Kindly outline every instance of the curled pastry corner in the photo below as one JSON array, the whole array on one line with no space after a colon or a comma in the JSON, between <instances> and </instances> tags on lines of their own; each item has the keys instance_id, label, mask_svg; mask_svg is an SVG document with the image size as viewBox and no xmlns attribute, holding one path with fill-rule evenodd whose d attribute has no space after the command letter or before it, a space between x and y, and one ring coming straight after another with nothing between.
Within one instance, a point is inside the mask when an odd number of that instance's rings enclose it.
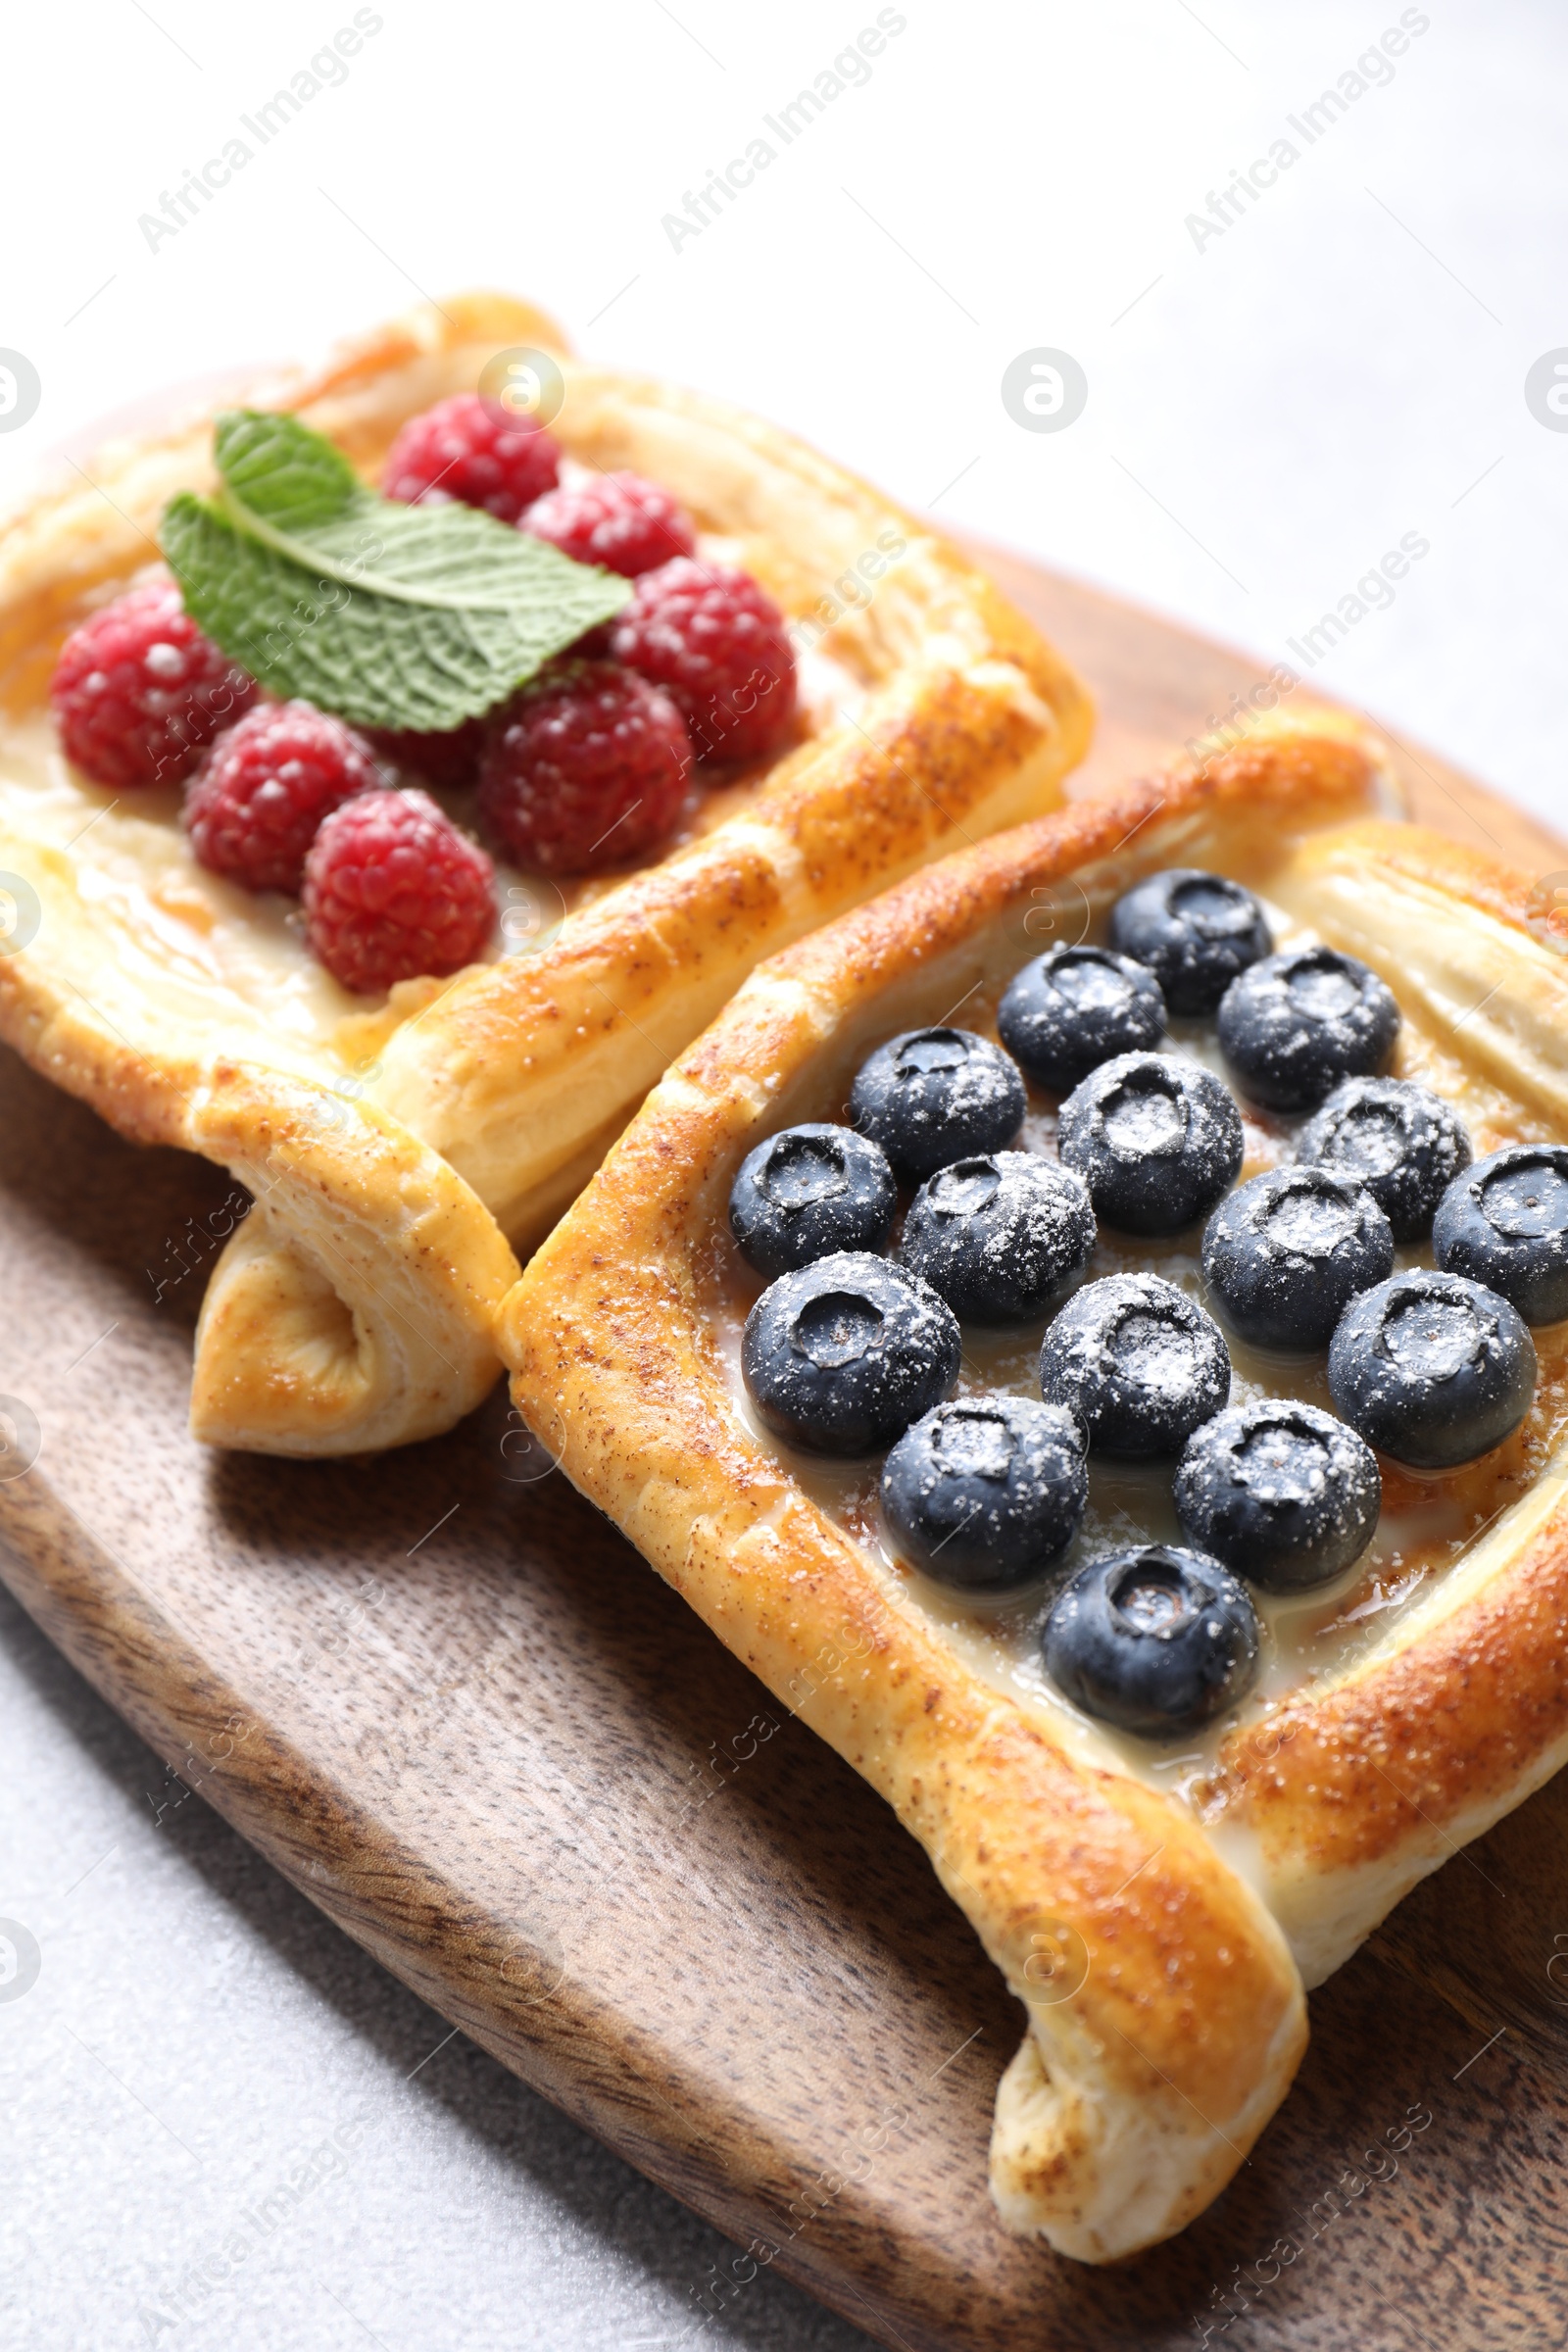
<instances>
[{"instance_id":1,"label":"curled pastry corner","mask_svg":"<svg viewBox=\"0 0 1568 2352\"><path fill-rule=\"evenodd\" d=\"M1146 778L1109 802L1082 803L930 868L767 962L668 1072L505 1302L500 1339L523 1418L563 1434L562 1466L760 1677L867 1779L916 1838L1028 2014L1030 2034L1000 2087L992 2150L993 2193L1005 2226L1090 2263L1119 2259L1184 2229L1231 2177L1288 2088L1306 2042L1304 1993L1295 1958L1260 1893L1180 1803L1108 1761L1104 1747L983 1676L808 1495L738 1406L710 1326L703 1265L740 1157L764 1134L836 1101L870 1042L1007 981L1033 946L1032 916L1065 883L1090 906L1173 858L1250 865L1264 882L1295 837L1374 807L1385 779L1374 750L1351 729L1270 729L1203 768Z\"/></svg>"},{"instance_id":2,"label":"curled pastry corner","mask_svg":"<svg viewBox=\"0 0 1568 2352\"><path fill-rule=\"evenodd\" d=\"M977 1689L991 1718L973 1749L955 1757L951 1722L938 1722L927 1743L912 1722L900 1743L907 1752L870 1777L931 1850L940 1878L967 1915L1028 2016L1028 2034L999 2083L989 2159L998 2215L1013 2234L1044 2236L1057 2251L1094 2264L1116 2260L1175 2234L1202 2210L1236 2171L1289 2088L1308 2042L1304 1991L1285 1937L1254 1891L1230 1869L1181 1805L1099 1764ZM942 1661L942 1714L967 1703L951 1656ZM941 1779L940 1812L922 1786Z\"/></svg>"},{"instance_id":3,"label":"curled pastry corner","mask_svg":"<svg viewBox=\"0 0 1568 2352\"><path fill-rule=\"evenodd\" d=\"M1034 2026L1004 2073L998 2087L989 2161L992 2189L1000 2220L1014 2236L1043 2236L1060 2253L1092 2264L1118 2260L1165 2239L1194 2220L1222 2188L1269 2120L1293 2081L1308 2040L1304 1995L1292 1971L1276 2027L1238 2104L1221 2118L1200 2113L1186 2090L1149 2068L1142 2081L1106 2082L1088 2033L1076 2037L1079 2048L1063 2049L1060 2037Z\"/></svg>"},{"instance_id":4,"label":"curled pastry corner","mask_svg":"<svg viewBox=\"0 0 1568 2352\"><path fill-rule=\"evenodd\" d=\"M186 1132L192 1148L226 1165L254 1194L254 1205L227 1244L210 1282L199 1320L190 1423L196 1437L216 1446L286 1454L370 1451L439 1433L483 1399L498 1376L493 1322L518 1264L487 1210L446 1161L375 1106L277 1073L228 1067L217 1070L190 1104Z\"/></svg>"}]
</instances>

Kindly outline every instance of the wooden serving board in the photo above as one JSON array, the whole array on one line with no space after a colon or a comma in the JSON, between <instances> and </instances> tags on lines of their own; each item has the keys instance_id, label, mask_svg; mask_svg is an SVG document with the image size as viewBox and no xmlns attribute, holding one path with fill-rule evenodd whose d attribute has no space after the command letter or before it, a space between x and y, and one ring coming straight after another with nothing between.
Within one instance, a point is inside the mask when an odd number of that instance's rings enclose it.
<instances>
[{"instance_id":1,"label":"wooden serving board","mask_svg":"<svg viewBox=\"0 0 1568 2352\"><path fill-rule=\"evenodd\" d=\"M770 2260L884 2342L924 2352L1109 2352L1229 2340L1321 2352L1557 2344L1568 2295L1568 2239L1558 2169L1568 2154L1568 1775L1426 1884L1312 2003L1313 2043L1296 2089L1233 2186L1181 2239L1117 2271L1090 2272L1002 2232L985 2178L993 2094L1023 2019L915 1846L858 1778L784 1712L533 1449L500 1395L448 1439L363 1464L309 1465L204 1453L184 1431L191 1335L207 1272L243 1198L203 1160L132 1148L8 1054L0 1058L0 1229L6 1302L0 1380L24 1448L0 1487L4 1577L39 1623L164 1758L338 1923L476 2041L739 2242L728 2278L691 2280L693 2344L705 2311L725 2310L743 2334L749 2281ZM1258 666L1095 593L996 556L998 576L1091 679L1102 710L1090 789L1160 759L1258 679ZM1428 755L1396 752L1417 813L1542 875L1568 868L1568 849ZM27 1412L41 1446L25 1468Z\"/></svg>"}]
</instances>

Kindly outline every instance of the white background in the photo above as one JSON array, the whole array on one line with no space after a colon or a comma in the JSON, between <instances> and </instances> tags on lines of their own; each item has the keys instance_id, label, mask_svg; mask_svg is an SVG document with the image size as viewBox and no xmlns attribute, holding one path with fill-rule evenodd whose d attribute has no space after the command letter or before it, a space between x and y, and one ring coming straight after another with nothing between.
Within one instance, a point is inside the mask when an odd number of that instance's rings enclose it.
<instances>
[{"instance_id":1,"label":"white background","mask_svg":"<svg viewBox=\"0 0 1568 2352\"><path fill-rule=\"evenodd\" d=\"M1082 6L913 0L881 57L712 223L674 250L661 220L759 133L877 14L858 0L797 0L787 9L634 0L546 11L388 4L360 54L182 229L151 249L138 224L352 18L336 0L244 12L109 0L77 11L19 10L8 42L6 300L0 341L32 359L44 385L34 420L0 440L0 491L35 453L151 388L223 367L304 354L428 292L491 282L537 298L589 353L663 370L767 413L922 507L1276 658L1408 530L1432 542L1390 609L1370 613L1314 675L1548 815L1564 816L1568 704L1558 688L1559 554L1568 508L1568 434L1544 430L1524 406L1527 368L1568 340L1568 189L1560 164L1568 22L1547 0L1421 7L1430 28L1310 147L1286 125L1400 20L1399 7L1148 0ZM1008 360L1038 345L1069 350L1089 376L1088 410L1065 433L1027 434L1004 413L998 386ZM1243 218L1198 249L1185 220L1284 135L1302 152Z\"/></svg>"},{"instance_id":2,"label":"white background","mask_svg":"<svg viewBox=\"0 0 1568 2352\"><path fill-rule=\"evenodd\" d=\"M1401 18L1399 6L1160 0L1015 6L912 0L883 54L705 230L674 248L662 220L744 146L877 15L857 0L797 0L787 9L634 0L548 11L389 3L359 56L185 227L151 250L137 221L352 19L339 0L220 11L181 0L14 11L6 42L4 347L25 353L43 382L37 415L0 439L0 492L17 490L47 449L172 380L307 353L429 292L492 283L538 299L586 352L682 377L779 418L901 497L1276 660L1409 531L1431 551L1312 675L1563 825L1568 706L1560 687L1568 442L1526 409L1527 368L1568 340L1568 204L1561 168L1568 20L1549 0L1435 5L1392 74L1310 146L1287 126ZM235 2164L262 2192L288 2170L299 2110L374 2114L366 2151L271 2264L160 2341L179 2346L608 2347L676 2340L714 2240L458 2040L405 2082L446 2029L330 1931L192 1799L177 1837L146 1826L159 1769L5 1606L0 1623L0 1913L24 1916L28 1886L118 1847L73 1899L71 1934L89 1939L93 2044L126 2081L181 2082L233 2118ZM138 2302L221 2232L222 2202L89 2052L53 2071L30 2064L51 2002L49 1950L37 1988L0 2011L11 2339L50 2352L145 2343ZM1088 408L1065 432L1022 431L999 397L1007 362L1039 345L1067 349L1087 372ZM703 2344L845 2346L858 2339L767 2278ZM1302 152L1242 219L1199 247L1186 220L1283 135Z\"/></svg>"}]
</instances>

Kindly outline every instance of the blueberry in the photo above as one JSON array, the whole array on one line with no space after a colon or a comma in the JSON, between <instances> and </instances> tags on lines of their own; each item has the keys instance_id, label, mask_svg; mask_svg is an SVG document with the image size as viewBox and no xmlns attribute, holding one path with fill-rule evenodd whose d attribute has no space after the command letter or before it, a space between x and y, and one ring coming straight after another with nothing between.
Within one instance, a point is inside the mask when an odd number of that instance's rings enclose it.
<instances>
[{"instance_id":1,"label":"blueberry","mask_svg":"<svg viewBox=\"0 0 1568 2352\"><path fill-rule=\"evenodd\" d=\"M1001 1395L941 1404L906 1432L887 1456L881 1484L883 1509L897 1547L935 1580L957 1591L989 1594L1004 1593L1032 1581L1067 1546L1083 1516L1088 1493L1082 1434L1068 1414L1044 1404Z\"/></svg>"},{"instance_id":2,"label":"blueberry","mask_svg":"<svg viewBox=\"0 0 1568 2352\"><path fill-rule=\"evenodd\" d=\"M1514 1145L1492 1153L1450 1184L1438 1209L1432 1234L1439 1266L1482 1282L1507 1299L1529 1324L1547 1324L1568 1318L1568 1148L1554 1145Z\"/></svg>"},{"instance_id":3,"label":"blueberry","mask_svg":"<svg viewBox=\"0 0 1568 2352\"><path fill-rule=\"evenodd\" d=\"M1023 1152L1005 1152L958 1160L930 1178L916 1195L907 1214L900 1249L900 1259L928 1281L962 1320L994 1325L1020 1323L1042 1314L1065 1285L1085 1269L1096 1246L1097 1228L1088 1193L1078 1178L1051 1161Z\"/></svg>"},{"instance_id":4,"label":"blueberry","mask_svg":"<svg viewBox=\"0 0 1568 2352\"><path fill-rule=\"evenodd\" d=\"M1176 868L1154 874L1117 899L1110 912L1110 943L1119 954L1148 966L1155 975L1171 1011L1192 1016L1212 1012L1235 977L1272 951L1273 940L1260 906L1252 894L1227 877L1200 870Z\"/></svg>"},{"instance_id":5,"label":"blueberry","mask_svg":"<svg viewBox=\"0 0 1568 2352\"><path fill-rule=\"evenodd\" d=\"M775 1435L807 1450L849 1457L875 1452L942 1399L954 1386L960 1360L959 1328L947 1304L919 1278L867 1252L837 1252L774 1281L755 1304L745 1326L742 1350L743 1381L760 1418Z\"/></svg>"},{"instance_id":6,"label":"blueberry","mask_svg":"<svg viewBox=\"0 0 1568 2352\"><path fill-rule=\"evenodd\" d=\"M1223 1083L1196 1062L1162 1054L1122 1054L1099 1067L1074 1090L1060 1109L1058 1147L1061 1159L1084 1179L1099 1216L1125 1232L1149 1236L1174 1234L1211 1207L1239 1173L1245 1149L1241 1114Z\"/></svg>"},{"instance_id":7,"label":"blueberry","mask_svg":"<svg viewBox=\"0 0 1568 2352\"><path fill-rule=\"evenodd\" d=\"M982 1038L962 1030L941 1027L904 1033L885 1044L862 1064L851 1089L850 1113L856 1127L879 1145L899 1173L917 1182L961 1155L992 1152L1012 1141L1027 1109L1023 1077L1009 1056Z\"/></svg>"},{"instance_id":8,"label":"blueberry","mask_svg":"<svg viewBox=\"0 0 1568 2352\"><path fill-rule=\"evenodd\" d=\"M1242 1699L1255 1681L1259 1659L1259 1628L1253 1604L1246 1590L1219 1561L1181 1547L1151 1544L1092 1560L1069 1581L1053 1604L1043 1632L1046 1668L1065 1694L1089 1713L1129 1732L1158 1740L1197 1730Z\"/></svg>"},{"instance_id":9,"label":"blueberry","mask_svg":"<svg viewBox=\"0 0 1568 2352\"><path fill-rule=\"evenodd\" d=\"M1386 1061L1399 1027L1399 1009L1390 990L1366 964L1324 946L1275 954L1232 982L1219 1006L1217 1023L1220 1045L1250 1097L1266 1108L1286 1112L1315 1108L1346 1076L1375 1074Z\"/></svg>"},{"instance_id":10,"label":"blueberry","mask_svg":"<svg viewBox=\"0 0 1568 2352\"><path fill-rule=\"evenodd\" d=\"M1531 1404L1536 1375L1536 1352L1528 1329L1508 1301L1479 1283L1446 1272L1417 1269L1395 1276L1350 1301L1330 1347L1327 1379L1336 1407L1368 1443L1398 1461L1419 1469L1446 1469L1471 1460L1501 1443L1523 1419Z\"/></svg>"},{"instance_id":11,"label":"blueberry","mask_svg":"<svg viewBox=\"0 0 1568 2352\"><path fill-rule=\"evenodd\" d=\"M1273 1170L1250 1180L1220 1204L1205 1226L1202 1244L1202 1270L1226 1322L1245 1340L1261 1348L1308 1353L1327 1347L1349 1297L1386 1278L1394 1268L1394 1241L1388 1219L1363 1187L1321 1168L1297 1166Z\"/></svg>"},{"instance_id":12,"label":"blueberry","mask_svg":"<svg viewBox=\"0 0 1568 2352\"><path fill-rule=\"evenodd\" d=\"M1022 968L1009 985L999 1005L998 1028L1002 1041L1033 1081L1053 1094L1065 1095L1093 1069L1116 1054L1157 1047L1165 1032L1165 1004L1157 979L1142 962L1096 946L1072 946L1055 948Z\"/></svg>"},{"instance_id":13,"label":"blueberry","mask_svg":"<svg viewBox=\"0 0 1568 2352\"><path fill-rule=\"evenodd\" d=\"M1435 1209L1446 1187L1471 1161L1471 1145L1465 1126L1451 1106L1432 1091L1413 1082L1357 1076L1338 1086L1298 1138L1297 1157L1362 1184L1388 1217L1396 1243L1421 1240L1430 1230Z\"/></svg>"},{"instance_id":14,"label":"blueberry","mask_svg":"<svg viewBox=\"0 0 1568 2352\"><path fill-rule=\"evenodd\" d=\"M1130 1460L1175 1454L1195 1429L1226 1405L1232 1370L1224 1340L1210 1317L1180 1290L1160 1277L1145 1273L1110 1276L1089 1285L1070 1299L1048 1330L1041 1355L1041 1385L1046 1401L1065 1406L1086 1429L1091 1450Z\"/></svg>"},{"instance_id":15,"label":"blueberry","mask_svg":"<svg viewBox=\"0 0 1568 2352\"><path fill-rule=\"evenodd\" d=\"M897 1185L886 1157L876 1144L847 1127L814 1122L786 1129L753 1150L744 1160L731 1192L729 1209L732 1230L742 1253L759 1272L770 1278L796 1270L830 1252L849 1250L878 1252L885 1249L897 1203Z\"/></svg>"},{"instance_id":16,"label":"blueberry","mask_svg":"<svg viewBox=\"0 0 1568 2352\"><path fill-rule=\"evenodd\" d=\"M1232 1570L1271 1592L1294 1593L1330 1582L1362 1554L1377 1528L1382 1485L1375 1456L1357 1433L1320 1408L1286 1398L1230 1407L1201 1426L1189 1441L1175 1474L1172 1494L1183 1529L1193 1542Z\"/></svg>"}]
</instances>

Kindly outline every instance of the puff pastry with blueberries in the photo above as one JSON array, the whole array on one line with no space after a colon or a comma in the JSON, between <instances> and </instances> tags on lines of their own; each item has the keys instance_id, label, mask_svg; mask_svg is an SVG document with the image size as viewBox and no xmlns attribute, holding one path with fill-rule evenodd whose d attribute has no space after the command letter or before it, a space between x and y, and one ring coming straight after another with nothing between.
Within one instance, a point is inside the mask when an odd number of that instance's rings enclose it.
<instances>
[{"instance_id":1,"label":"puff pastry with blueberries","mask_svg":"<svg viewBox=\"0 0 1568 2352\"><path fill-rule=\"evenodd\" d=\"M1307 2039L1304 1991L1342 1964L1405 1891L1568 1760L1568 968L1533 929L1522 878L1387 814L1389 786L1368 741L1329 722L1260 729L1247 745L1004 835L927 870L763 964L667 1074L507 1301L502 1338L519 1409L561 1450L563 1467L750 1667L887 1796L1026 2008L1028 2033L999 2085L990 2174L1003 2221L1087 2262L1109 2262L1180 2230L1227 2181L1288 2089Z\"/></svg>"}]
</instances>

